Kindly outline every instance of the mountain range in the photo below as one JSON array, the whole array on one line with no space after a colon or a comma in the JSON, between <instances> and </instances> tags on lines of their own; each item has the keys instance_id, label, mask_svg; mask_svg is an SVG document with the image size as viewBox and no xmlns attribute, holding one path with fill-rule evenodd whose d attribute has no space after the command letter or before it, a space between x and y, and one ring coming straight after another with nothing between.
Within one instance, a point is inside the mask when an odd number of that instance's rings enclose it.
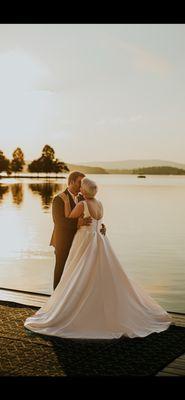
<instances>
[{"instance_id":1,"label":"mountain range","mask_svg":"<svg viewBox=\"0 0 185 400\"><path fill-rule=\"evenodd\" d=\"M115 170L122 169L129 169L147 167L163 166L167 166L185 169L185 163L179 163L175 162L156 159L150 160L152 159L145 159L141 160L133 159L129 159L131 160L117 161L106 161L86 162L76 163L75 165L87 166L92 167L100 167L106 169L112 169L110 170L117 169Z\"/></svg>"},{"instance_id":2,"label":"mountain range","mask_svg":"<svg viewBox=\"0 0 185 400\"><path fill-rule=\"evenodd\" d=\"M72 164L67 162L63 160L68 167L70 171L78 170L86 174L115 174L130 173L130 170L134 169L152 167L168 167L177 168L185 170L185 163L179 163L171 161L160 160L156 159L151 160L151 159L138 160L134 159L119 161L103 161L85 162L81 162ZM27 165L31 162L26 160L23 172L27 171ZM176 171L171 172L176 174Z\"/></svg>"}]
</instances>

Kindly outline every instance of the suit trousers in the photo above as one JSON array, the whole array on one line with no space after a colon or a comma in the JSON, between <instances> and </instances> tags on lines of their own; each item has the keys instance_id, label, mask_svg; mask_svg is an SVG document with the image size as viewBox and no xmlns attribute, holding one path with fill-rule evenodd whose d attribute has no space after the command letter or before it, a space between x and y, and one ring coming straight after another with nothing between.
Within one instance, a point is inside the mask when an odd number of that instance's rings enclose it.
<instances>
[{"instance_id":1,"label":"suit trousers","mask_svg":"<svg viewBox=\"0 0 185 400\"><path fill-rule=\"evenodd\" d=\"M55 260L54 277L53 288L55 289L59 282L61 278L64 268L69 252L71 247L72 241L69 241L69 242L64 245L66 246L55 247Z\"/></svg>"}]
</instances>

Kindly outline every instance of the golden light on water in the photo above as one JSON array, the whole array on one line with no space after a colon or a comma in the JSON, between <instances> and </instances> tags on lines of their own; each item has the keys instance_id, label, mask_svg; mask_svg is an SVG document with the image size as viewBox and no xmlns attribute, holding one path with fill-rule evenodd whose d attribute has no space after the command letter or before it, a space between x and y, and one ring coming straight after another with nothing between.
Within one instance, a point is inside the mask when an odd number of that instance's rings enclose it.
<instances>
[{"instance_id":1,"label":"golden light on water","mask_svg":"<svg viewBox=\"0 0 185 400\"><path fill-rule=\"evenodd\" d=\"M98 175L90 177L98 182L98 197L104 205L104 219L107 229L107 234L112 246L126 273L149 292L158 302L169 310L184 311L184 293L185 277L184 262L185 258L184 243L184 226L181 222L185 217L183 205L183 200L185 193L184 178L172 177L166 178L148 177L145 183L139 181L133 176L117 176ZM54 195L64 189L63 180L53 180L49 182L38 180L17 180L16 184L7 179L0 184L0 242L1 246L0 263L0 287L47 293L51 291L54 265L54 249L49 244L53 228L51 205Z\"/></svg>"},{"instance_id":2,"label":"golden light on water","mask_svg":"<svg viewBox=\"0 0 185 400\"><path fill-rule=\"evenodd\" d=\"M29 249L30 245L30 241L34 240L34 232L31 232L29 226L29 222L32 218L32 208L30 208L28 213L20 213L16 207L10 207L10 199L8 204L6 204L6 208L8 208L8 212L2 213L1 216L1 226L2 228L0 232L1 250L1 257L16 257L16 253L20 258L22 250Z\"/></svg>"}]
</instances>

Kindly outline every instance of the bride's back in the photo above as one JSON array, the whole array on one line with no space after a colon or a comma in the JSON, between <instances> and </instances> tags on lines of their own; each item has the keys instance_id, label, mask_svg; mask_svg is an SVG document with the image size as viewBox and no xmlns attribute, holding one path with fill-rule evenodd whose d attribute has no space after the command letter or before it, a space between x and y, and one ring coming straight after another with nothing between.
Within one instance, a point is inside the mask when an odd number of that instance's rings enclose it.
<instances>
[{"instance_id":1,"label":"bride's back","mask_svg":"<svg viewBox=\"0 0 185 400\"><path fill-rule=\"evenodd\" d=\"M90 215L93 219L98 220L102 219L103 215L103 207L101 202L95 198L91 199L86 199L85 201L87 205L88 210Z\"/></svg>"}]
</instances>

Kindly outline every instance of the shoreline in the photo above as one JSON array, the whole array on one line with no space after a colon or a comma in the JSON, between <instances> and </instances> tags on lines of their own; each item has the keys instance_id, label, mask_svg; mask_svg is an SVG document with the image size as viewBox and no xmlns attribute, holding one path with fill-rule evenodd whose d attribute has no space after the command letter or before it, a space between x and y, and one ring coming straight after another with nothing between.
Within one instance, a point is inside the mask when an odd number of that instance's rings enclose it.
<instances>
[{"instance_id":1,"label":"shoreline","mask_svg":"<svg viewBox=\"0 0 185 400\"><path fill-rule=\"evenodd\" d=\"M39 179L47 178L48 180L48 178L61 179L66 179L66 177L62 176L34 176L28 175L22 176L24 175L16 176L18 175L14 176L16 175L11 176L13 175L9 176L4 175L0 176L0 179L5 179L5 178L7 179L12 178L16 179L17 178L19 179L20 178Z\"/></svg>"},{"instance_id":2,"label":"shoreline","mask_svg":"<svg viewBox=\"0 0 185 400\"><path fill-rule=\"evenodd\" d=\"M9 179L13 178L14 179L18 179L22 178L22 179L26 178L33 179L44 179L42 178L51 179L66 179L66 176L52 176L48 175L40 176L22 175L9 175L11 176L4 175L0 175L0 180L3 179ZM178 177L180 176L185 177L185 174L148 174L144 173L145 177L158 176L156 177L164 176ZM122 173L113 173L105 174L101 173L103 174L96 174L98 175L107 175L111 176L112 175L116 175L121 176L119 175L126 176L135 176L139 178L141 178L141 176L138 176L138 173L132 173L128 174ZM93 173L87 172L86 175L97 175ZM144 177L143 175L142 178Z\"/></svg>"}]
</instances>

